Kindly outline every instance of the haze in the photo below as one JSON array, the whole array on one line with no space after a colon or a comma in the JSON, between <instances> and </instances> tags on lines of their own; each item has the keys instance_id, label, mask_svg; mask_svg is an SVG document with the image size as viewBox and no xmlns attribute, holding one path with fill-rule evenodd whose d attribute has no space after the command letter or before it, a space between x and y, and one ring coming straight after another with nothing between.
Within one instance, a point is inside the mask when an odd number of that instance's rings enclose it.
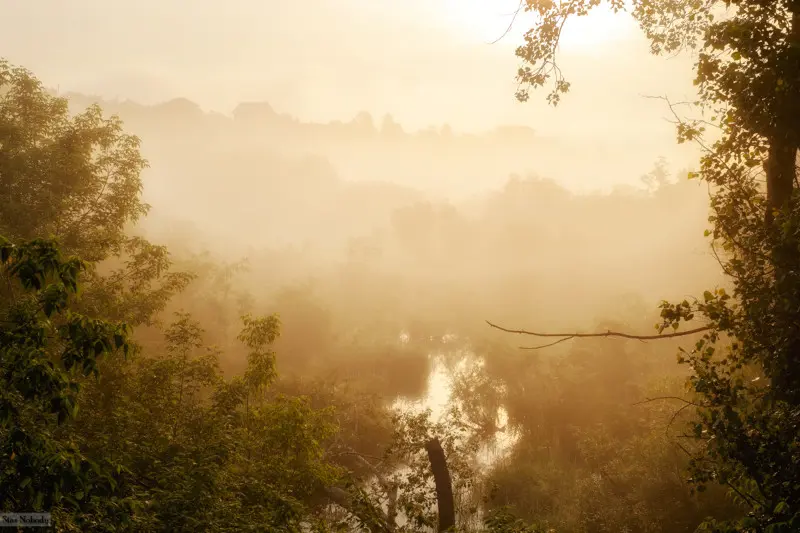
<instances>
[{"instance_id":1,"label":"haze","mask_svg":"<svg viewBox=\"0 0 800 533\"><path fill-rule=\"evenodd\" d=\"M389 112L409 130L447 123L459 131L480 132L502 124L530 125L541 137L556 137L565 142L590 143L615 161L599 175L588 175L584 168L574 172L565 165L562 177L572 186L591 189L619 183L633 183L659 155L682 165L694 158L676 149L672 128L663 118L670 116L662 103L643 99L641 95L665 95L682 101L691 91L689 57L667 60L650 57L647 44L632 22L599 13L566 29L562 62L575 87L568 104L555 111L538 99L525 107L514 100L515 47L525 26L523 17L514 31L492 47L485 43L502 36L516 7L515 2L484 0L339 1L320 0L298 3L257 0L175 2L107 2L99 0L21 2L5 0L0 25L0 45L9 60L28 67L54 88L143 103L157 103L178 97L188 98L204 109L227 114L241 101L268 101L277 110L310 121L349 120L361 110L379 117ZM537 167L534 156L525 166Z\"/></svg>"},{"instance_id":2,"label":"haze","mask_svg":"<svg viewBox=\"0 0 800 533\"><path fill-rule=\"evenodd\" d=\"M520 275L532 293L513 289L523 315L514 316L506 300L494 293L466 319L473 324L498 312L521 324L538 307L551 309L563 286L583 287L593 295L580 310L590 321L618 295L636 295L647 307L671 289L681 294L703 286L704 275L688 280L680 256L698 273L715 266L699 231L706 216L704 191L682 179L697 154L677 147L667 105L644 95L666 95L676 101L691 97L691 57L654 58L632 20L601 11L566 28L561 65L575 87L558 109L549 108L540 97L523 106L514 100L515 49L527 24L524 16L507 32L516 3L483 0L341 1L316 0L301 3L248 0L180 2L112 2L83 0L75 2L6 2L0 24L0 45L10 60L33 70L54 91L68 96L75 112L99 101L106 112L120 114L128 130L140 136L151 168L146 171L144 197L154 208L138 230L179 249L250 258L290 245L303 252L286 267L288 279L271 270L269 286L330 272L341 261L370 261L376 272L420 273L427 284L442 285L441 274L460 288L436 297L458 300L469 286L491 293L497 280ZM671 206L688 212L681 222L661 229L659 210ZM642 181L659 164L660 190ZM565 304L563 325L578 323L572 304Z\"/></svg>"},{"instance_id":3,"label":"haze","mask_svg":"<svg viewBox=\"0 0 800 533\"><path fill-rule=\"evenodd\" d=\"M352 381L390 404L412 400L440 407L454 396L487 399L474 391L488 379L500 406L487 401L486 412L533 442L547 433L556 449L574 426L594 438L595 421L618 416L641 421L631 405L651 390L675 386L674 344L565 342L547 355L519 355L519 339L490 330L485 319L511 327L589 331L614 327L652 333L660 299L697 294L721 281L720 269L703 235L708 215L707 189L686 177L699 153L678 145L666 103L646 96L667 96L675 102L693 99L692 57L655 58L632 20L600 12L567 28L559 64L574 87L557 109L548 106L539 92L526 105L515 101L516 48L529 22L523 17L506 33L517 2L484 0L255 0L1 1L0 50L9 61L31 70L53 93L68 98L71 113L98 102L106 114L119 114L126 130L139 136L150 167L143 173L143 199L153 207L148 216L125 230L168 247L176 267L200 273L198 279L169 303L162 317L187 309L204 325L208 342L224 348L223 369L228 375L243 371L246 355L235 339L241 313L280 313L283 333L275 345L283 389L314 380ZM164 347L157 326L136 330L147 349ZM568 523L569 506L553 503L550 509ZM655 413L636 435L655 431ZM475 368L485 368L488 377L474 378ZM622 445L614 457L626 461Z\"/></svg>"}]
</instances>

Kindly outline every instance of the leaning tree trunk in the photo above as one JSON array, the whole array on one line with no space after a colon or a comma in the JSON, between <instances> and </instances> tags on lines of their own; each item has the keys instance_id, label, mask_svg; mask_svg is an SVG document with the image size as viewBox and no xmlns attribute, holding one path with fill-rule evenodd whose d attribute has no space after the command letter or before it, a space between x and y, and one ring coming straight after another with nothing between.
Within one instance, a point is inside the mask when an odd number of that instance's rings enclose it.
<instances>
[{"instance_id":1,"label":"leaning tree trunk","mask_svg":"<svg viewBox=\"0 0 800 533\"><path fill-rule=\"evenodd\" d=\"M451 479L444 452L440 442L436 437L427 442L425 446L431 466L436 488L438 511L438 532L444 532L450 530L455 527L455 519L454 500Z\"/></svg>"}]
</instances>

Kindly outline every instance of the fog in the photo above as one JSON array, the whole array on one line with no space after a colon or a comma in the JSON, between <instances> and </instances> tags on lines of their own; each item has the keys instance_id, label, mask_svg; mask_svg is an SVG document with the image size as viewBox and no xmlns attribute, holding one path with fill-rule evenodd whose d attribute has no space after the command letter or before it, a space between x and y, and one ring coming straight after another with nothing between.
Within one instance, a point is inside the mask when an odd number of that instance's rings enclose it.
<instances>
[{"instance_id":1,"label":"fog","mask_svg":"<svg viewBox=\"0 0 800 533\"><path fill-rule=\"evenodd\" d=\"M54 93L65 97L76 114L94 103L123 120L126 130L137 135L150 166L143 174L143 196L151 212L127 231L168 247L176 267L197 273L199 278L170 302L165 314L188 309L204 325L208 341L225 349L224 371L237 374L245 365L243 349L235 347L239 314L279 312L283 331L276 345L279 370L287 382L320 379L357 382L388 401L425 399L437 407L446 399L445 380L460 394L488 400L463 379L479 360L491 382L501 381L509 424L525 425L534 411L546 420L630 406L654 380L681 373L674 365L674 346L616 341L569 342L544 352L520 352L518 346L532 341L490 329L486 320L508 327L552 331L597 331L608 327L651 334L661 299L682 298L721 283L721 272L702 230L708 227L708 195L705 185L687 179L698 152L676 144L670 109L656 95L680 101L692 98L691 57L655 58L631 21L612 22L601 13L567 32L560 65L574 87L557 109L546 106L543 93L524 105L514 100L515 48L521 41L521 28L503 35L516 3L490 6L490 2L319 0L301 3L249 0L178 2L81 0L74 2L4 2L0 19L0 46L10 61L31 69ZM541 360L556 362L570 354L598 380L582 390L610 403L548 404L554 382L542 384ZM152 326L138 331L144 345L155 346ZM528 390L540 391L543 403L532 406ZM626 384L633 376L642 389L630 392ZM616 355L632 365L620 371ZM444 371L428 385L434 367Z\"/></svg>"},{"instance_id":2,"label":"fog","mask_svg":"<svg viewBox=\"0 0 800 533\"><path fill-rule=\"evenodd\" d=\"M631 22L599 13L566 28L560 65L573 83L573 93L560 109L549 108L542 97L522 106L514 100L516 61L513 52L526 26L524 16L507 36L492 46L486 43L502 36L516 7L515 2L416 0L403 3L317 0L301 4L252 0L234 0L222 6L210 0L187 3L146 0L135 3L80 0L76 2L6 2L0 22L0 43L8 60L32 69L45 83L64 92L73 91L150 105L184 97L205 109L229 116L241 101L267 101L278 111L310 122L349 121L360 111L368 111L378 120L388 112L409 131L449 124L454 130L476 134L505 124L532 127L541 138L555 138L569 152L589 149L596 153L594 170L572 157L554 169L535 152L522 152L512 166L518 171L537 170L578 189L606 188L616 183L633 183L661 155L681 166L695 159L693 154L676 148L668 110L661 102L644 99L644 95L668 95L677 101L688 99L692 93L690 56L666 59L649 56L649 45ZM339 170L346 179L355 178L345 166Z\"/></svg>"},{"instance_id":3,"label":"fog","mask_svg":"<svg viewBox=\"0 0 800 533\"><path fill-rule=\"evenodd\" d=\"M691 96L690 57L655 58L631 21L602 12L580 21L565 33L560 65L575 87L556 110L536 98L525 106L514 100L515 47L520 41L525 19L507 32L514 5L407 2L315 2L303 5L237 0L225 4L144 2L9 3L0 22L0 43L11 60L28 66L78 113L94 102L123 119L127 130L139 136L150 168L145 171L143 196L153 210L133 231L166 245L181 261L202 254L224 263L246 260L248 268L236 277L236 289L270 310L276 296L298 285L319 301L324 317L337 317L329 331L370 330L372 322L389 321L398 331L420 323L437 333L486 334L484 320L542 328L592 328L600 320L623 317L641 327L661 298L686 295L717 281L718 269L702 234L707 214L706 189L684 178L697 153L676 145L668 106L654 95L683 100ZM287 338L295 327L286 319Z\"/></svg>"},{"instance_id":4,"label":"fog","mask_svg":"<svg viewBox=\"0 0 800 533\"><path fill-rule=\"evenodd\" d=\"M246 265L230 279L232 293L257 312L277 311L283 316L286 357L301 375L305 367L335 348L347 350L350 336L384 339L412 330L416 339L454 334L475 340L493 336L484 319L508 326L544 329L592 329L608 319L621 320L628 328L651 331L656 304L663 298L683 298L719 281L719 268L702 233L707 224L707 191L699 182L687 180L687 171L662 158L651 162L634 185L618 185L605 192L575 191L550 176L564 167L585 167L591 176L602 176L603 152L573 140L543 139L525 127L499 127L481 134L466 134L447 127L425 131L407 131L391 120L374 123L366 112L343 123L313 123L280 112L267 103L242 103L231 117L205 112L186 98L151 106L69 94L71 106L77 111L98 100L107 112L120 114L128 128L140 135L151 166L145 173L143 197L153 206L148 216L131 230L167 247L188 270L197 270L197 261ZM201 289L192 289L172 302L175 309L188 307L201 314L195 300L206 301ZM241 308L231 302L220 312L233 322Z\"/></svg>"}]
</instances>

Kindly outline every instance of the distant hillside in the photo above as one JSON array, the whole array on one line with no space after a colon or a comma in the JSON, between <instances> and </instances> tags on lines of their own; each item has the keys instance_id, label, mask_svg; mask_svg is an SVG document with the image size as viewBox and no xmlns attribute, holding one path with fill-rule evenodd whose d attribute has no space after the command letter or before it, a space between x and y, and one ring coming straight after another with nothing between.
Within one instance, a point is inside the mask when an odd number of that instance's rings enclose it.
<instances>
[{"instance_id":1,"label":"distant hillside","mask_svg":"<svg viewBox=\"0 0 800 533\"><path fill-rule=\"evenodd\" d=\"M523 126L505 125L479 135L459 133L446 124L417 131L406 131L400 122L388 115L378 119L363 111L348 122L313 123L282 113L266 102L247 102L239 104L229 116L214 112L204 112L197 104L182 98L151 106L128 101L106 101L101 98L78 94L67 94L73 109L78 110L97 101L109 113L119 114L128 129L143 137L145 151L154 163L183 151L195 154L199 151L228 152L232 150L250 152L275 151L287 156L311 154L327 158L343 179L353 181L386 181L454 198L462 198L502 185L512 173L524 174L533 173L553 179L569 187L584 190L607 188L610 182L634 181L652 167L653 161L634 146L622 146L613 138L599 140L557 139L538 136L533 129ZM626 161L629 168L620 168L620 161Z\"/></svg>"},{"instance_id":2,"label":"distant hillside","mask_svg":"<svg viewBox=\"0 0 800 533\"><path fill-rule=\"evenodd\" d=\"M145 199L154 206L147 225L163 232L169 221L193 224L202 236L235 247L284 245L306 243L338 250L351 238L363 237L390 223L393 211L423 200L447 200L459 203L502 187L512 175L540 175L568 186L570 181L599 184L623 173L615 164L616 154L599 142L570 145L564 142L538 137L531 128L507 125L479 135L455 133L447 124L411 133L388 115L378 123L367 113L359 113L351 122L309 123L279 112L266 102L247 102L236 107L231 116L205 111L189 100L177 99L157 105L112 101L79 94L68 94L71 109L77 112L96 102L109 114L117 114L124 120L126 130L141 136L142 148L152 167L145 173ZM652 169L652 161L643 161L641 169L629 171L637 177Z\"/></svg>"},{"instance_id":3,"label":"distant hillside","mask_svg":"<svg viewBox=\"0 0 800 533\"><path fill-rule=\"evenodd\" d=\"M144 105L128 100L124 101L108 100L101 97L70 92L63 95L67 98L73 111L80 110L94 103L100 104L108 113L120 115L124 120L146 127L154 121L160 122L165 121L174 125L204 122L207 126L218 125L227 122L259 132L278 129L301 135L310 135L319 139L331 138L340 139L344 137L361 140L370 139L380 139L389 141L410 140L414 138L451 140L455 137L468 138L476 136L454 132L449 125L433 126L423 130L408 132L390 115L385 115L378 124L368 112L361 112L349 122L334 121L327 123L303 122L289 114L279 113L267 102L242 102L228 116L214 112L205 112L196 103L184 98L177 98L157 105ZM486 133L483 137L511 142L531 142L537 138L534 130L526 126L506 125Z\"/></svg>"}]
</instances>

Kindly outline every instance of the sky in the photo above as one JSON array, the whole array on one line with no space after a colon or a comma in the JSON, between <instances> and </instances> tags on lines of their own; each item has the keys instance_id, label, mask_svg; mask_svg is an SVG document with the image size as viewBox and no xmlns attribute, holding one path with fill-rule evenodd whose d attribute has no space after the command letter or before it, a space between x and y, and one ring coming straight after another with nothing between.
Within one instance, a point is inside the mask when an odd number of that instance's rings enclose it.
<instances>
[{"instance_id":1,"label":"sky","mask_svg":"<svg viewBox=\"0 0 800 533\"><path fill-rule=\"evenodd\" d=\"M544 136L569 137L582 142L614 139L652 155L653 160L662 155L680 165L696 156L676 146L674 130L664 103L644 97L651 94L685 100L692 96L691 57L663 58L650 56L647 44L632 19L603 11L567 25L559 61L574 89L556 110L546 105L543 92L522 105L514 99L517 60L513 53L531 19L518 16L514 28L496 44L488 44L504 34L519 3L507 0L309 0L300 3L274 0L141 0L132 3L120 0L0 0L0 56L30 69L51 87L152 104L177 97L189 98L203 108L229 114L239 101L268 101L277 109L311 121L348 120L363 109L378 117L388 112L410 130L447 123L459 131L481 131L503 124L528 125Z\"/></svg>"}]
</instances>

